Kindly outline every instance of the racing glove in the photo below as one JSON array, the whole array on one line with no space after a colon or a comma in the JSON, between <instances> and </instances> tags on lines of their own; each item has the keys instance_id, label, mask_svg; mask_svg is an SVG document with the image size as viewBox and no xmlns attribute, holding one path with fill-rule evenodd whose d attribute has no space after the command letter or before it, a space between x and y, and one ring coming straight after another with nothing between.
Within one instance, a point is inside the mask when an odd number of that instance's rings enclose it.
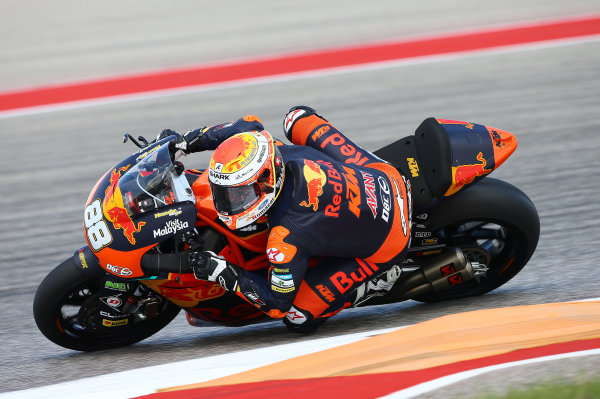
<instances>
[{"instance_id":1,"label":"racing glove","mask_svg":"<svg viewBox=\"0 0 600 399\"><path fill-rule=\"evenodd\" d=\"M175 154L179 149L186 154L187 142L184 136L173 130L169 129L163 129L153 142L156 142L171 136L175 136L175 140L170 144L170 150Z\"/></svg>"},{"instance_id":2,"label":"racing glove","mask_svg":"<svg viewBox=\"0 0 600 399\"><path fill-rule=\"evenodd\" d=\"M217 282L225 289L231 292L236 292L238 285L239 273L236 269L240 267L229 263L222 257L217 256L214 252L206 251L192 253L190 263L196 279Z\"/></svg>"},{"instance_id":3,"label":"racing glove","mask_svg":"<svg viewBox=\"0 0 600 399\"><path fill-rule=\"evenodd\" d=\"M326 122L328 121L318 114L316 112L313 108L306 106L302 105L298 105L291 108L290 109L284 118L283 123L283 129L286 136L293 143L292 136L292 132L293 128L297 121L301 119L309 116L314 115L322 119Z\"/></svg>"},{"instance_id":4,"label":"racing glove","mask_svg":"<svg viewBox=\"0 0 600 399\"><path fill-rule=\"evenodd\" d=\"M176 136L173 146L174 152L180 150L186 154L209 150L214 150L224 141L228 138L238 133L250 131L260 131L264 129L261 121L258 117L251 115L248 115L235 121L228 122L209 127L204 127L197 129L191 130L182 135L170 129L163 130L157 138L157 141L170 136Z\"/></svg>"},{"instance_id":5,"label":"racing glove","mask_svg":"<svg viewBox=\"0 0 600 399\"><path fill-rule=\"evenodd\" d=\"M209 150L215 150L223 141L236 134L251 131L260 131L264 129L260 118L253 115L248 115L235 121L223 123L209 127L205 127L189 131L184 135L187 145L185 152L190 153Z\"/></svg>"}]
</instances>

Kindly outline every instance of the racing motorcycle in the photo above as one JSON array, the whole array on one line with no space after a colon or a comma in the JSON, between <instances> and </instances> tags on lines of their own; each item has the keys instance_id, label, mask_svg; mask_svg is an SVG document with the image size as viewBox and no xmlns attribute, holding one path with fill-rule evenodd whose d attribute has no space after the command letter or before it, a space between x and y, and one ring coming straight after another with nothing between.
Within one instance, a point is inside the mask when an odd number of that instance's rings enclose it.
<instances>
[{"instance_id":1,"label":"racing motorcycle","mask_svg":"<svg viewBox=\"0 0 600 399\"><path fill-rule=\"evenodd\" d=\"M38 287L33 304L34 317L40 331L51 341L66 348L83 351L100 350L133 344L154 334L171 322L183 308L190 325L241 326L269 319L252 304L225 290L219 284L195 279L189 260L190 251L211 251L248 270L267 274L266 242L268 234L267 224L261 219L241 230L230 231L219 219L214 207L206 171L193 169L187 170L174 158L171 143L173 136L149 143L143 137L135 138L125 134L125 141L130 140L140 148L104 174L93 188L85 204L83 228L87 244L51 271ZM355 306L369 306L408 300L431 302L481 295L499 287L516 275L530 259L537 245L540 230L537 210L527 195L511 184L486 176L504 162L516 149L517 141L512 133L479 124L458 121L427 118L414 133L375 151L375 155L395 165L406 178L412 192L411 240L406 260L382 275L366 279L367 274L351 277L365 282L357 288Z\"/></svg>"}]
</instances>

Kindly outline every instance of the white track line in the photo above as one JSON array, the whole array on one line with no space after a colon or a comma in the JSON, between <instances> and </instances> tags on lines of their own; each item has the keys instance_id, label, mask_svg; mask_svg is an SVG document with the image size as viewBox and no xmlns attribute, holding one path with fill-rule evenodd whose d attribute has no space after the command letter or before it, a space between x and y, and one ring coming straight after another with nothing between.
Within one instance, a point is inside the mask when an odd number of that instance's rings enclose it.
<instances>
[{"instance_id":1,"label":"white track line","mask_svg":"<svg viewBox=\"0 0 600 399\"><path fill-rule=\"evenodd\" d=\"M223 377L285 360L351 343L377 335L388 333L405 327L396 327L287 344L166 364L114 373L29 389L4 393L0 393L0 399L36 399L42 397L54 397L64 399L78 399L82 397L89 399L100 399L109 398L114 399L129 398L154 393L161 388L197 383ZM471 377L492 371L520 365L579 356L600 355L600 349L586 351L574 352L495 365L463 372L435 379L391 394L388 398L410 398ZM570 301L579 302L600 301L600 297Z\"/></svg>"},{"instance_id":2,"label":"white track line","mask_svg":"<svg viewBox=\"0 0 600 399\"><path fill-rule=\"evenodd\" d=\"M32 399L45 398L78 399L82 398L91 399L123 399L155 393L161 388L197 383L223 377L285 360L351 343L377 335L395 331L404 327L397 327L292 343L245 351L135 369L46 386L0 394L0 399Z\"/></svg>"}]
</instances>

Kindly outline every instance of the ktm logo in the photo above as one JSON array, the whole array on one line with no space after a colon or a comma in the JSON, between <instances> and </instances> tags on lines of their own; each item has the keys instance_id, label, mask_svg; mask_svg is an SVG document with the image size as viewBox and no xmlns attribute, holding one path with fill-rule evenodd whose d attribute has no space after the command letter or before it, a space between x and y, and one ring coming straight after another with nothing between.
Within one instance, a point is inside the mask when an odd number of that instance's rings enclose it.
<instances>
[{"instance_id":1,"label":"ktm logo","mask_svg":"<svg viewBox=\"0 0 600 399\"><path fill-rule=\"evenodd\" d=\"M327 176L332 187L335 193L332 198L332 203L326 206L324 214L330 217L339 218L339 213L343 197L348 201L348 210L354 214L358 218L360 218L361 193L355 171L343 165L344 172L339 171L329 162L318 160L319 163L327 167ZM343 183L345 183L345 193Z\"/></svg>"},{"instance_id":2,"label":"ktm logo","mask_svg":"<svg viewBox=\"0 0 600 399\"><path fill-rule=\"evenodd\" d=\"M409 167L411 174L412 177L418 177L419 175L419 167L415 159L413 158L407 158L408 167Z\"/></svg>"},{"instance_id":3,"label":"ktm logo","mask_svg":"<svg viewBox=\"0 0 600 399\"><path fill-rule=\"evenodd\" d=\"M335 297L331 290L325 286L321 284L320 284L316 286L317 290L323 295L328 302L333 302L335 299Z\"/></svg>"}]
</instances>

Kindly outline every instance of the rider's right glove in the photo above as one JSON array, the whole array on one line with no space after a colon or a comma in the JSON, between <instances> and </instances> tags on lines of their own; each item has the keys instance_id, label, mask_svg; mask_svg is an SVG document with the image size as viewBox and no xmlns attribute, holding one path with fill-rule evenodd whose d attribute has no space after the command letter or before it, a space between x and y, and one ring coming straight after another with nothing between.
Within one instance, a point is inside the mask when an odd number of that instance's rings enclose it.
<instances>
[{"instance_id":1,"label":"rider's right glove","mask_svg":"<svg viewBox=\"0 0 600 399\"><path fill-rule=\"evenodd\" d=\"M238 284L238 273L235 269L238 267L228 262L222 257L217 256L214 252L206 251L202 251L191 254L190 261L196 279L217 282L226 290L232 292L236 291Z\"/></svg>"}]
</instances>

